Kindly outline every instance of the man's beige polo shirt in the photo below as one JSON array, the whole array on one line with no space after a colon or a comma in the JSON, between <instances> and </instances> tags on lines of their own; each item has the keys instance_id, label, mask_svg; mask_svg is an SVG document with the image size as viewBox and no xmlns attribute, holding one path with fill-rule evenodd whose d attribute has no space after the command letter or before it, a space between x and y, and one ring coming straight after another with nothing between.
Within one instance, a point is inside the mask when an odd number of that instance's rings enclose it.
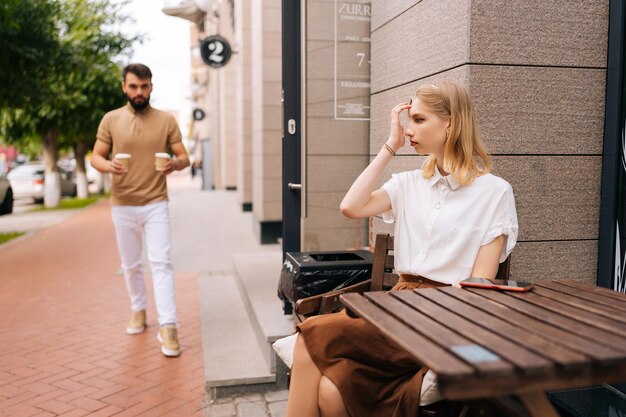
<instances>
[{"instance_id":1,"label":"man's beige polo shirt","mask_svg":"<svg viewBox=\"0 0 626 417\"><path fill-rule=\"evenodd\" d=\"M112 175L112 204L117 205L140 206L168 199L166 183L166 177L159 172L155 170L155 152L168 152L168 146L182 141L181 133L174 117L169 113L155 109L150 106L138 112L128 104L105 114L98 128L96 139L112 146L111 151L113 156L118 153L127 153L132 155L128 172L122 175Z\"/></svg>"}]
</instances>

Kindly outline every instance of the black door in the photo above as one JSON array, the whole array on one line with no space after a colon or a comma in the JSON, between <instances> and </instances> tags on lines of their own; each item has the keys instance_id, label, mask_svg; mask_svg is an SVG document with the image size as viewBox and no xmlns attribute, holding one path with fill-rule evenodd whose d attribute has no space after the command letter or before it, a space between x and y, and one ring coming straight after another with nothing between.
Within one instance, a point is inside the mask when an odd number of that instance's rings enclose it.
<instances>
[{"instance_id":1,"label":"black door","mask_svg":"<svg viewBox=\"0 0 626 417\"><path fill-rule=\"evenodd\" d=\"M283 181L282 188L282 218L283 235L282 247L284 260L285 252L300 251L301 229L300 225L302 188L301 175L301 64L301 0L282 0L282 67L283 101L282 174Z\"/></svg>"}]
</instances>

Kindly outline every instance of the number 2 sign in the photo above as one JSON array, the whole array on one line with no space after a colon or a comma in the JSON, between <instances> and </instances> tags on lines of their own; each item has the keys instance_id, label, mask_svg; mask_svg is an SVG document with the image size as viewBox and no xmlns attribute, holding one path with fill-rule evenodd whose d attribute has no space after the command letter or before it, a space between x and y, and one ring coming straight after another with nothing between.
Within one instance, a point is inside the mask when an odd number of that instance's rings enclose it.
<instances>
[{"instance_id":1,"label":"number 2 sign","mask_svg":"<svg viewBox=\"0 0 626 417\"><path fill-rule=\"evenodd\" d=\"M206 64L214 68L221 68L227 64L232 54L232 50L227 40L219 35L213 35L206 38L201 42L200 47L201 57Z\"/></svg>"}]
</instances>

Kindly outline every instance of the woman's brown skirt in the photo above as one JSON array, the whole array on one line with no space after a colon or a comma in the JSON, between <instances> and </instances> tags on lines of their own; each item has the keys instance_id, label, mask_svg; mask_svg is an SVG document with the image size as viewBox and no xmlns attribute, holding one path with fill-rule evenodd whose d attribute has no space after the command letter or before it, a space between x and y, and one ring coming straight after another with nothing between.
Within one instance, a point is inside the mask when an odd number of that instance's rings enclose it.
<instances>
[{"instance_id":1,"label":"woman's brown skirt","mask_svg":"<svg viewBox=\"0 0 626 417\"><path fill-rule=\"evenodd\" d=\"M306 320L298 326L312 359L322 373L336 385L340 392L346 407L351 417L416 417L418 414L422 381L425 371L414 358L398 345L387 338L374 327L363 319L350 317L344 312L313 317ZM391 291L438 286L413 276L403 277Z\"/></svg>"}]
</instances>

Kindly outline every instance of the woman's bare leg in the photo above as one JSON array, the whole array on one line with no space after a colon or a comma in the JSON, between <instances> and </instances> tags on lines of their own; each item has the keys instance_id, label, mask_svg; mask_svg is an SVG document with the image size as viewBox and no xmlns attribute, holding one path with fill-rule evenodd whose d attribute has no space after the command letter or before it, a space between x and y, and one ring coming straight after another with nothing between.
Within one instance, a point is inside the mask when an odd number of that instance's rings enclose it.
<instances>
[{"instance_id":1,"label":"woman's bare leg","mask_svg":"<svg viewBox=\"0 0 626 417\"><path fill-rule=\"evenodd\" d=\"M312 360L301 335L298 336L294 350L294 358L288 399L286 413L286 417L320 417L318 405L318 394L321 374L317 367Z\"/></svg>"},{"instance_id":2,"label":"woman's bare leg","mask_svg":"<svg viewBox=\"0 0 626 417\"><path fill-rule=\"evenodd\" d=\"M319 383L318 404L322 417L350 417L345 407L343 400L339 391L335 384L325 376L322 376Z\"/></svg>"}]
</instances>

